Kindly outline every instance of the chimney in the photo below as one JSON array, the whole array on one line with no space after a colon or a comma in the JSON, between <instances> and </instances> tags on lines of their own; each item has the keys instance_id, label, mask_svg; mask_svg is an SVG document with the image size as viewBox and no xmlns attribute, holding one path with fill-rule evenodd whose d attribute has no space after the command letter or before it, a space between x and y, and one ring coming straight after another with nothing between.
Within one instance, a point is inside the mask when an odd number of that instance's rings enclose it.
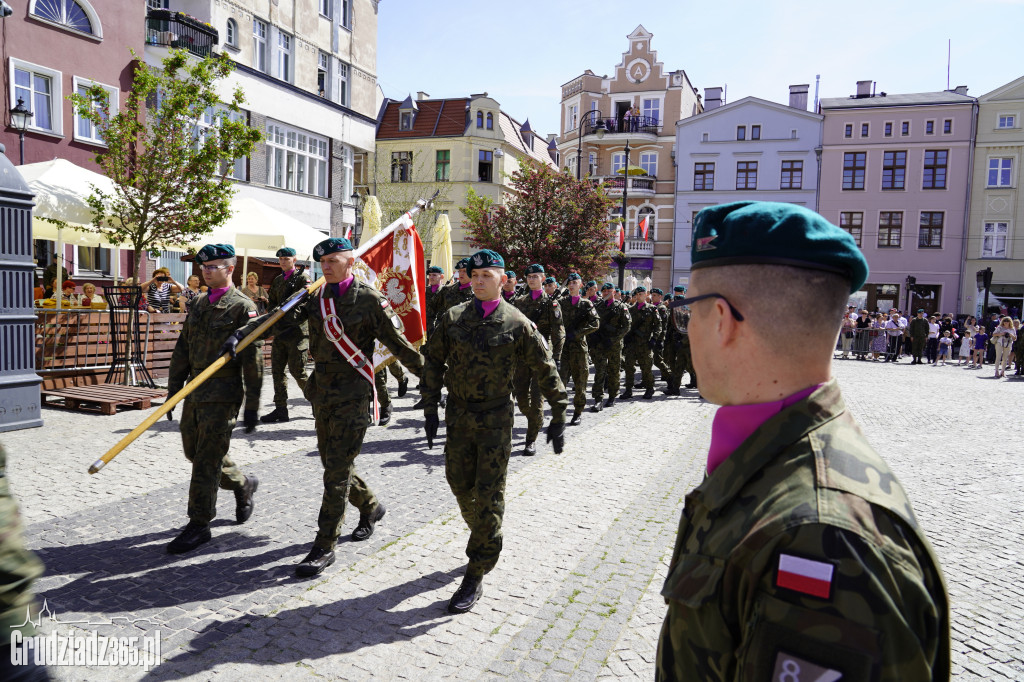
<instances>
[{"instance_id":1,"label":"chimney","mask_svg":"<svg viewBox=\"0 0 1024 682\"><path fill-rule=\"evenodd\" d=\"M423 91L418 91L417 94L417 99L418 101L422 101L430 98L430 94Z\"/></svg>"},{"instance_id":2,"label":"chimney","mask_svg":"<svg viewBox=\"0 0 1024 682\"><path fill-rule=\"evenodd\" d=\"M722 94L723 88L719 87L710 87L705 88L704 107L704 111L709 111L722 106Z\"/></svg>"},{"instance_id":3,"label":"chimney","mask_svg":"<svg viewBox=\"0 0 1024 682\"><path fill-rule=\"evenodd\" d=\"M807 111L809 84L802 84L798 85L789 85L789 107L804 111Z\"/></svg>"},{"instance_id":4,"label":"chimney","mask_svg":"<svg viewBox=\"0 0 1024 682\"><path fill-rule=\"evenodd\" d=\"M862 80L857 82L856 98L865 98L870 97L873 84L873 80Z\"/></svg>"},{"instance_id":5,"label":"chimney","mask_svg":"<svg viewBox=\"0 0 1024 682\"><path fill-rule=\"evenodd\" d=\"M967 95L968 87L967 85L959 85L954 89L954 93L966 96Z\"/></svg>"}]
</instances>

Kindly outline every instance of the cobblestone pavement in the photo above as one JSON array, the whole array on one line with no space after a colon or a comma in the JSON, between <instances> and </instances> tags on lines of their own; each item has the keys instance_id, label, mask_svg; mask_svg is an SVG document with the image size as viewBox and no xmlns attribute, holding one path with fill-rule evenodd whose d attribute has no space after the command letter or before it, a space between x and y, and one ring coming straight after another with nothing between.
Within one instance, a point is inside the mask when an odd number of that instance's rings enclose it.
<instances>
[{"instance_id":1,"label":"cobblestone pavement","mask_svg":"<svg viewBox=\"0 0 1024 682\"><path fill-rule=\"evenodd\" d=\"M322 483L310 411L292 384L291 421L236 435L230 452L242 469L261 477L254 516L241 527L233 523L233 496L223 493L213 541L186 557L166 555L164 546L184 524L188 474L175 423L162 421L99 474L89 477L86 467L145 417L131 410L108 418L46 409L43 429L1 434L10 458L8 473L26 519L28 540L48 567L36 590L63 624L42 629L127 636L159 633L164 663L153 669L71 667L52 670L58 680L180 679L556 679L651 678L658 632L665 609L659 594L685 493L700 481L714 408L693 395L621 403L568 429L566 451L558 457L542 444L535 459L513 454L508 481L504 549L498 567L486 578L484 598L469 614L453 617L444 608L462 576L468 534L444 478L442 448L426 449L419 412L410 409L417 393L396 400L392 424L370 429L357 467L389 509L373 537L363 544L348 541L358 515L349 514L333 566L313 580L297 580L292 572L313 541ZM849 407L898 475L943 563L953 606L954 673L957 680L1024 679L1024 450L1006 418L1020 412L1024 380L994 380L988 370L839 361L834 365ZM515 447L521 447L526 421L518 417ZM68 620L110 624L67 625Z\"/></svg>"}]
</instances>

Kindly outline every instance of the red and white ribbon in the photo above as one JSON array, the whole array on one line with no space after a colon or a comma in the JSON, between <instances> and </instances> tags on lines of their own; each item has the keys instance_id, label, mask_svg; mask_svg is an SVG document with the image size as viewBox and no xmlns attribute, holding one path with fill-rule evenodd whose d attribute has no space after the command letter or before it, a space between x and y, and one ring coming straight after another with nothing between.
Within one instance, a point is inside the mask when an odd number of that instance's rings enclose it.
<instances>
[{"instance_id":1,"label":"red and white ribbon","mask_svg":"<svg viewBox=\"0 0 1024 682\"><path fill-rule=\"evenodd\" d=\"M323 292L328 286L324 285L318 293L320 298L320 307L324 325L325 334L345 360L364 378L368 381L373 392L373 420L376 424L380 420L379 406L375 384L373 364L345 333L340 320L336 313L334 299L324 297Z\"/></svg>"}]
</instances>

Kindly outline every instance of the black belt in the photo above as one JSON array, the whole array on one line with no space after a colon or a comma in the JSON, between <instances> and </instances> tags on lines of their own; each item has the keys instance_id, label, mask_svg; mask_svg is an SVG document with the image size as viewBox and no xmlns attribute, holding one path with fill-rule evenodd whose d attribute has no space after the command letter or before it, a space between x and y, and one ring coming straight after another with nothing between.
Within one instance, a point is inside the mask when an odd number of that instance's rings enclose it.
<instances>
[{"instance_id":1,"label":"black belt","mask_svg":"<svg viewBox=\"0 0 1024 682\"><path fill-rule=\"evenodd\" d=\"M510 396L506 396L489 401L475 402L471 403L460 399L450 394L447 399L448 404L452 404L467 411L476 413L489 411L500 407L512 405Z\"/></svg>"},{"instance_id":2,"label":"black belt","mask_svg":"<svg viewBox=\"0 0 1024 682\"><path fill-rule=\"evenodd\" d=\"M319 374L334 374L343 373L346 369L349 370L355 371L351 364L344 362L329 362L323 363L317 362L315 365L314 371Z\"/></svg>"}]
</instances>

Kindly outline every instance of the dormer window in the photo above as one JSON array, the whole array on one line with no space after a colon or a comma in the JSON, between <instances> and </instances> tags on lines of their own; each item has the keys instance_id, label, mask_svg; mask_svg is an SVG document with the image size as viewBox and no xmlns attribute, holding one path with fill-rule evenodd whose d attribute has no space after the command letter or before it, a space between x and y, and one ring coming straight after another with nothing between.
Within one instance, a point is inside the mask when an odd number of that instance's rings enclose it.
<instances>
[{"instance_id":1,"label":"dormer window","mask_svg":"<svg viewBox=\"0 0 1024 682\"><path fill-rule=\"evenodd\" d=\"M483 128L483 112L481 111L477 111L476 120L476 127L479 128Z\"/></svg>"},{"instance_id":2,"label":"dormer window","mask_svg":"<svg viewBox=\"0 0 1024 682\"><path fill-rule=\"evenodd\" d=\"M399 106L399 131L412 131L418 107L417 103L410 96Z\"/></svg>"},{"instance_id":3,"label":"dormer window","mask_svg":"<svg viewBox=\"0 0 1024 682\"><path fill-rule=\"evenodd\" d=\"M486 129L493 130L493 113L486 113Z\"/></svg>"},{"instance_id":4,"label":"dormer window","mask_svg":"<svg viewBox=\"0 0 1024 682\"><path fill-rule=\"evenodd\" d=\"M413 127L414 115L412 111L406 111L401 113L399 130L403 131L411 131Z\"/></svg>"}]
</instances>

